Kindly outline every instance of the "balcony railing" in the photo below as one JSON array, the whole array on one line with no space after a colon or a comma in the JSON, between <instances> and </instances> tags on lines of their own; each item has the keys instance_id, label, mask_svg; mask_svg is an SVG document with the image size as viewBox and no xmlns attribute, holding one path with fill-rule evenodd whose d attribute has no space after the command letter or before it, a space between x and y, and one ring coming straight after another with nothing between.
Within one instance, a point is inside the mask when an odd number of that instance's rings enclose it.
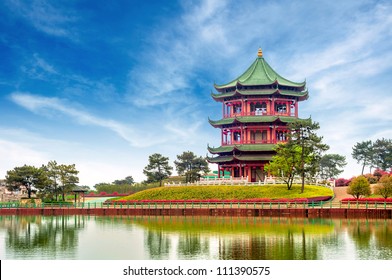
<instances>
[{"instance_id":1,"label":"balcony railing","mask_svg":"<svg viewBox=\"0 0 392 280\"><path fill-rule=\"evenodd\" d=\"M236 141L224 141L222 142L222 146L234 145L245 144L275 144L279 143L286 142L285 140L280 140L276 139L274 140L258 140Z\"/></svg>"},{"instance_id":2,"label":"balcony railing","mask_svg":"<svg viewBox=\"0 0 392 280\"><path fill-rule=\"evenodd\" d=\"M290 116L294 117L295 116L295 112L282 112L276 111L268 113L269 112L263 112L259 111L257 112L246 112L228 114L224 114L223 117L224 118L230 118L246 116Z\"/></svg>"}]
</instances>

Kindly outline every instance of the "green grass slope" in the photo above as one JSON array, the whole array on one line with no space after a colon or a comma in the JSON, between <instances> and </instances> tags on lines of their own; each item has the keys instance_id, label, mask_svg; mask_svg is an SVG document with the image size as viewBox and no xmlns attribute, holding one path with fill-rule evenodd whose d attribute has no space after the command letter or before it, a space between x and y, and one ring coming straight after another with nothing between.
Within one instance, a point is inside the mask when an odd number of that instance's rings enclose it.
<instances>
[{"instance_id":1,"label":"green grass slope","mask_svg":"<svg viewBox=\"0 0 392 280\"><path fill-rule=\"evenodd\" d=\"M287 190L286 185L266 185L264 186L195 186L173 187L164 187L151 189L143 191L124 197L115 200L128 201L153 200L208 200L212 199L223 200L229 200L264 199L287 199L310 198L324 196L333 196L333 191L330 189L325 187L306 185L304 193L300 193L301 187L300 185L293 185L292 190Z\"/></svg>"}]
</instances>

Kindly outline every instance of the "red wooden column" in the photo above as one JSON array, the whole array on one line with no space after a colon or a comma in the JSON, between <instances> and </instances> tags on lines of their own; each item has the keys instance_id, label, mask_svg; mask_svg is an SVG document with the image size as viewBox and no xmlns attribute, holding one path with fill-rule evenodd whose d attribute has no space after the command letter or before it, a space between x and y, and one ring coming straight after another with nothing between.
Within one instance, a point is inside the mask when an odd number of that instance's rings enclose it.
<instances>
[{"instance_id":1,"label":"red wooden column","mask_svg":"<svg viewBox=\"0 0 392 280\"><path fill-rule=\"evenodd\" d=\"M289 117L290 113L290 102L288 101L286 101L286 115L288 115Z\"/></svg>"}]
</instances>

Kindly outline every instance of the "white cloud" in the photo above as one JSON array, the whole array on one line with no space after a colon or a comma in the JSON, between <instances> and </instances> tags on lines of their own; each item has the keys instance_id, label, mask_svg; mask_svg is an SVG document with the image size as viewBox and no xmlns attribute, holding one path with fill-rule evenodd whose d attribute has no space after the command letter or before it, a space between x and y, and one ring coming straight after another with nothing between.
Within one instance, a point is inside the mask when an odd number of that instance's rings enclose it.
<instances>
[{"instance_id":1,"label":"white cloud","mask_svg":"<svg viewBox=\"0 0 392 280\"><path fill-rule=\"evenodd\" d=\"M13 13L29 22L33 27L40 31L50 35L61 37L65 37L72 38L75 34L72 33L70 26L73 23L77 20L77 17L68 11L65 11L63 7L61 8L55 7L52 2L43 0L24 1L14 0L9 0L5 3Z\"/></svg>"},{"instance_id":2,"label":"white cloud","mask_svg":"<svg viewBox=\"0 0 392 280\"><path fill-rule=\"evenodd\" d=\"M48 111L52 111L56 113L61 113L70 117L82 125L91 125L105 128L112 131L125 140L131 145L137 147L144 147L154 145L161 142L159 139L145 138L138 137L134 130L131 126L109 119L100 118L79 109L74 108L64 100L53 97L45 97L28 94L28 93L15 92L11 94L11 100L17 104L37 114L44 114Z\"/></svg>"}]
</instances>

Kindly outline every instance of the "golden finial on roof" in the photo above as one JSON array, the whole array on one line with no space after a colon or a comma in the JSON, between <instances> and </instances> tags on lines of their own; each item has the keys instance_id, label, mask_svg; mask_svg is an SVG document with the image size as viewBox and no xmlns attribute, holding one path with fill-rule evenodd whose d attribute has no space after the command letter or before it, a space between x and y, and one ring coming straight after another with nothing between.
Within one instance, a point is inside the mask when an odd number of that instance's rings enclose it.
<instances>
[{"instance_id":1,"label":"golden finial on roof","mask_svg":"<svg viewBox=\"0 0 392 280\"><path fill-rule=\"evenodd\" d=\"M258 57L262 57L263 55L262 50L260 47L258 50Z\"/></svg>"}]
</instances>

